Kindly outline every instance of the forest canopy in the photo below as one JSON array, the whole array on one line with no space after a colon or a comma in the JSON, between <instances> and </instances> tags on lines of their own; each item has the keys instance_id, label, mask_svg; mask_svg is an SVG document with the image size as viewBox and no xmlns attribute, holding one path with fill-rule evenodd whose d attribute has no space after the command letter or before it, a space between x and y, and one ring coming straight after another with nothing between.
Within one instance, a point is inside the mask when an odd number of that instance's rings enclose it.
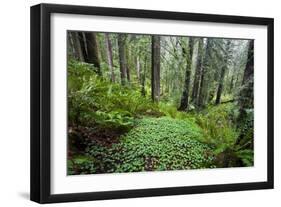
<instances>
[{"instance_id":1,"label":"forest canopy","mask_svg":"<svg viewBox=\"0 0 281 207\"><path fill-rule=\"evenodd\" d=\"M68 107L68 175L81 174L170 170L253 166L253 156L254 136L253 131L254 105L253 101L254 67L254 41L241 39L153 35L68 31L67 35Z\"/></svg>"}]
</instances>

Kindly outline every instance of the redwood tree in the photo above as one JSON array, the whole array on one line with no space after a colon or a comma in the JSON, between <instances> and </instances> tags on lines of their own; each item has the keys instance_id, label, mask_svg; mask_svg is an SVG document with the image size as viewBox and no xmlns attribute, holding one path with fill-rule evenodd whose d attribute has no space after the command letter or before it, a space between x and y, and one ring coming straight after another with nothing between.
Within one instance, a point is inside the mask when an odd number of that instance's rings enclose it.
<instances>
[{"instance_id":1,"label":"redwood tree","mask_svg":"<svg viewBox=\"0 0 281 207\"><path fill-rule=\"evenodd\" d=\"M223 60L223 64L221 69L221 73L220 74L218 87L217 91L215 104L217 105L220 104L221 100L221 95L223 90L225 74L226 71L228 66L229 59L231 55L231 41L229 40L227 40L224 56Z\"/></svg>"},{"instance_id":2,"label":"redwood tree","mask_svg":"<svg viewBox=\"0 0 281 207\"><path fill-rule=\"evenodd\" d=\"M199 90L200 78L202 66L203 52L203 38L199 38L201 39L198 39L198 49L196 61L195 72L193 84L191 100L192 102L196 102L198 98Z\"/></svg>"},{"instance_id":3,"label":"redwood tree","mask_svg":"<svg viewBox=\"0 0 281 207\"><path fill-rule=\"evenodd\" d=\"M105 40L106 46L107 56L107 60L110 72L110 78L112 82L115 82L115 76L113 64L113 59L112 48L112 44L110 39L108 33L105 33Z\"/></svg>"},{"instance_id":4,"label":"redwood tree","mask_svg":"<svg viewBox=\"0 0 281 207\"><path fill-rule=\"evenodd\" d=\"M160 36L154 35L152 37L152 61L151 80L152 101L157 102L160 100Z\"/></svg>"},{"instance_id":5,"label":"redwood tree","mask_svg":"<svg viewBox=\"0 0 281 207\"><path fill-rule=\"evenodd\" d=\"M95 67L97 71L97 72L100 76L102 75L100 65L100 63L98 51L98 47L96 34L92 32L85 32L85 36L87 44L87 54L88 54L87 58L87 62L93 64Z\"/></svg>"},{"instance_id":6,"label":"redwood tree","mask_svg":"<svg viewBox=\"0 0 281 207\"><path fill-rule=\"evenodd\" d=\"M243 145L244 150L245 149L253 149L254 145L254 138L253 129L254 121L253 117L254 99L254 44L254 40L250 40L249 42L246 66L244 72L242 84L238 100L239 108L239 113L237 121L238 125L239 126L237 127L242 129L238 138L236 141L237 146L238 145Z\"/></svg>"},{"instance_id":7,"label":"redwood tree","mask_svg":"<svg viewBox=\"0 0 281 207\"><path fill-rule=\"evenodd\" d=\"M189 39L188 49L188 53L183 46L183 53L185 57L186 61L186 65L185 78L184 87L182 96L180 105L179 110L183 111L188 110L189 98L190 84L191 76L191 72L192 60L193 52L194 40L191 36Z\"/></svg>"},{"instance_id":8,"label":"redwood tree","mask_svg":"<svg viewBox=\"0 0 281 207\"><path fill-rule=\"evenodd\" d=\"M127 66L126 55L125 47L126 35L124 34L118 34L118 44L119 58L120 68L120 72L121 84L124 85L125 85L126 81L126 70Z\"/></svg>"},{"instance_id":9,"label":"redwood tree","mask_svg":"<svg viewBox=\"0 0 281 207\"><path fill-rule=\"evenodd\" d=\"M206 44L202 65L202 67L200 79L199 93L198 97L197 106L201 107L200 108L204 107L206 102L208 91L207 85L208 77L209 61L210 57L211 49L211 40L208 38L207 37Z\"/></svg>"},{"instance_id":10,"label":"redwood tree","mask_svg":"<svg viewBox=\"0 0 281 207\"><path fill-rule=\"evenodd\" d=\"M75 55L76 59L83 62L85 61L85 57L83 55L82 48L80 43L79 36L78 32L71 32L71 36L73 39L74 46L75 50Z\"/></svg>"}]
</instances>

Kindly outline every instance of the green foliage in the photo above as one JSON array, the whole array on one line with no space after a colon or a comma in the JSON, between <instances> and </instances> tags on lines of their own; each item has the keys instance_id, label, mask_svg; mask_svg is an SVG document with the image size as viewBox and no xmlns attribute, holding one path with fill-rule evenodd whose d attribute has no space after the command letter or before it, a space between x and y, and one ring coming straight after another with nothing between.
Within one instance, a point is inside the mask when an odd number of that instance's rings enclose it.
<instances>
[{"instance_id":1,"label":"green foliage","mask_svg":"<svg viewBox=\"0 0 281 207\"><path fill-rule=\"evenodd\" d=\"M189 105L189 112L178 111L176 106L179 101L175 99L181 96L167 96L167 100L163 99L158 103L153 103L149 98L150 88L146 83L148 97L141 96L141 87L133 83L122 86L118 83L113 83L96 74L96 69L90 64L69 60L68 65L68 115L69 125L75 129L73 133L69 133L69 143L73 154L68 160L68 174L79 174L146 171L159 170L175 170L238 166L253 166L253 151L249 146L253 145L253 109L245 110L242 118L236 123L241 112L235 104L231 103L209 106L201 112L195 106ZM226 94L222 99L229 100L233 97ZM103 71L107 71L106 64L102 64Z\"/></svg>"},{"instance_id":2,"label":"green foliage","mask_svg":"<svg viewBox=\"0 0 281 207\"><path fill-rule=\"evenodd\" d=\"M253 154L254 154L253 150L254 140L254 129L253 131L254 125L254 110L252 109L244 109L241 111L240 109L240 118L238 114L238 121L237 126L240 132L239 140L238 141L236 145L236 153L237 155L241 160L244 166L253 166L254 162L254 158Z\"/></svg>"},{"instance_id":3,"label":"green foliage","mask_svg":"<svg viewBox=\"0 0 281 207\"><path fill-rule=\"evenodd\" d=\"M248 148L249 145L253 139L253 113L250 111L248 111L247 116L244 120L244 122L237 125L236 121L239 114L239 110L238 110L236 105L228 103L216 106L210 106L198 115L196 115L196 123L202 128L204 136L199 137L199 140L207 144L213 148L213 152L216 156L215 165L218 167L228 167L241 166L240 161L243 166L253 166L253 150ZM240 143L237 143L238 137L244 137Z\"/></svg>"},{"instance_id":4,"label":"green foliage","mask_svg":"<svg viewBox=\"0 0 281 207\"><path fill-rule=\"evenodd\" d=\"M111 83L98 76L91 67L87 64L74 61L70 61L68 65L68 97L69 117L70 123L80 124L84 126L93 126L93 125L105 128L113 128L128 129L133 126L133 118L148 114L157 115L161 115L158 109L158 106L142 96L140 92L138 92L139 88L128 87L124 87L117 84Z\"/></svg>"},{"instance_id":5,"label":"green foliage","mask_svg":"<svg viewBox=\"0 0 281 207\"><path fill-rule=\"evenodd\" d=\"M233 147L239 134L235 127L235 125L232 121L231 115L233 112L234 108L232 104L224 104L214 107L210 107L204 111L200 114L196 116L196 123L202 128L204 136L200 138L201 141L210 144L214 149L214 153L218 154L224 151L229 148Z\"/></svg>"},{"instance_id":6,"label":"green foliage","mask_svg":"<svg viewBox=\"0 0 281 207\"><path fill-rule=\"evenodd\" d=\"M68 168L68 175L77 174L87 174L95 170L95 167L91 164L93 163L93 159L89 157L80 155L70 159L69 159L67 164Z\"/></svg>"},{"instance_id":7,"label":"green foliage","mask_svg":"<svg viewBox=\"0 0 281 207\"><path fill-rule=\"evenodd\" d=\"M70 59L68 62L68 78L68 91L70 92L74 92L79 90L85 82L87 82L92 75L95 74L95 69L93 65L91 64L86 63L73 60L74 59Z\"/></svg>"},{"instance_id":8,"label":"green foliage","mask_svg":"<svg viewBox=\"0 0 281 207\"><path fill-rule=\"evenodd\" d=\"M240 145L253 145L253 141L254 133L253 129L254 123L254 110L252 109L242 109L244 110L240 111L240 117L238 117L238 122L237 124L240 131L240 134L241 138L239 142Z\"/></svg>"},{"instance_id":9,"label":"green foliage","mask_svg":"<svg viewBox=\"0 0 281 207\"><path fill-rule=\"evenodd\" d=\"M159 105L160 111L166 116L170 116L168 117L174 118L179 117L182 112L177 111L177 108L174 106L170 104L164 103L161 102Z\"/></svg>"},{"instance_id":10,"label":"green foliage","mask_svg":"<svg viewBox=\"0 0 281 207\"><path fill-rule=\"evenodd\" d=\"M253 166L254 162L254 154L253 150L249 149L245 149L243 150L237 150L236 152L236 156L241 159L242 163L243 161L244 166Z\"/></svg>"},{"instance_id":11,"label":"green foliage","mask_svg":"<svg viewBox=\"0 0 281 207\"><path fill-rule=\"evenodd\" d=\"M128 113L124 112L115 111L107 112L97 111L91 116L89 116L89 120L88 123L90 123L94 118L95 123L97 123L100 127L107 128L125 128L133 126L133 119Z\"/></svg>"},{"instance_id":12,"label":"green foliage","mask_svg":"<svg viewBox=\"0 0 281 207\"><path fill-rule=\"evenodd\" d=\"M159 105L159 111L166 116L176 119L189 121L191 123L195 123L195 117L192 113L188 113L180 111L178 111L176 107L173 104L160 102Z\"/></svg>"},{"instance_id":13,"label":"green foliage","mask_svg":"<svg viewBox=\"0 0 281 207\"><path fill-rule=\"evenodd\" d=\"M165 117L161 118L145 118L138 120L135 128L134 128L128 133L122 136L119 143L113 145L109 148L104 146L100 146L97 142L92 142L87 149L87 155L93 157L94 161L91 165L96 167L94 169L91 173L104 172L134 172L148 170L172 170L191 169L206 168L212 166L212 162L214 158L210 148L196 140L199 136L202 136L200 128L197 127L192 123L182 120L177 120L170 118Z\"/></svg>"}]
</instances>

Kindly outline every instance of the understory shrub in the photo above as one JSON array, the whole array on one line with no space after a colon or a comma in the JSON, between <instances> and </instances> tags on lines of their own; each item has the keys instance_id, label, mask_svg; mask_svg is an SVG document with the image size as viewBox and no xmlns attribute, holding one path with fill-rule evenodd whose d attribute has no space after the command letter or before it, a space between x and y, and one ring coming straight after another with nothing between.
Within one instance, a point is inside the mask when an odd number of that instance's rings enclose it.
<instances>
[{"instance_id":1,"label":"understory shrub","mask_svg":"<svg viewBox=\"0 0 281 207\"><path fill-rule=\"evenodd\" d=\"M239 134L232 120L231 115L233 108L232 104L223 104L223 105L212 107L210 107L196 116L196 123L202 128L203 136L199 138L203 142L207 143L213 147L216 154L218 154L222 152L228 148L230 148L234 145Z\"/></svg>"},{"instance_id":2,"label":"understory shrub","mask_svg":"<svg viewBox=\"0 0 281 207\"><path fill-rule=\"evenodd\" d=\"M68 106L69 120L71 125L96 126L104 128L111 128L130 129L133 125L133 119L145 115L161 116L162 115L158 108L158 105L151 102L150 99L143 97L139 91L138 93L139 88L131 86L121 86L117 83L112 83L97 75L93 67L89 64L73 61L69 61L68 68Z\"/></svg>"},{"instance_id":3,"label":"understory shrub","mask_svg":"<svg viewBox=\"0 0 281 207\"><path fill-rule=\"evenodd\" d=\"M211 146L216 157L215 164L219 167L249 166L253 166L253 150L245 147L248 143L244 140L253 140L253 125L251 125L251 115L249 115L249 119L245 120L245 123L242 124L243 127L238 127L242 125L235 123L239 112L236 105L231 103L226 104L222 104L218 106L213 106L209 107L198 115L196 115L196 123L201 127L203 132L203 136L199 137L199 140ZM241 135L246 136L241 143L236 143Z\"/></svg>"}]
</instances>

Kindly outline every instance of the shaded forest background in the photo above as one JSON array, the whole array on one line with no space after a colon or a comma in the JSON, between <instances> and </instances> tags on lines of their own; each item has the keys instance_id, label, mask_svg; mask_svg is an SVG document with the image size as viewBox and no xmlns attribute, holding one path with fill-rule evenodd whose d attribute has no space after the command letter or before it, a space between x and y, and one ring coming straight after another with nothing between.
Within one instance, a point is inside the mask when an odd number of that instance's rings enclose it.
<instances>
[{"instance_id":1,"label":"shaded forest background","mask_svg":"<svg viewBox=\"0 0 281 207\"><path fill-rule=\"evenodd\" d=\"M69 31L67 35L68 75L68 174L78 174L167 170L253 166L253 116L253 112L254 40L214 38L149 35L103 33Z\"/></svg>"}]
</instances>

